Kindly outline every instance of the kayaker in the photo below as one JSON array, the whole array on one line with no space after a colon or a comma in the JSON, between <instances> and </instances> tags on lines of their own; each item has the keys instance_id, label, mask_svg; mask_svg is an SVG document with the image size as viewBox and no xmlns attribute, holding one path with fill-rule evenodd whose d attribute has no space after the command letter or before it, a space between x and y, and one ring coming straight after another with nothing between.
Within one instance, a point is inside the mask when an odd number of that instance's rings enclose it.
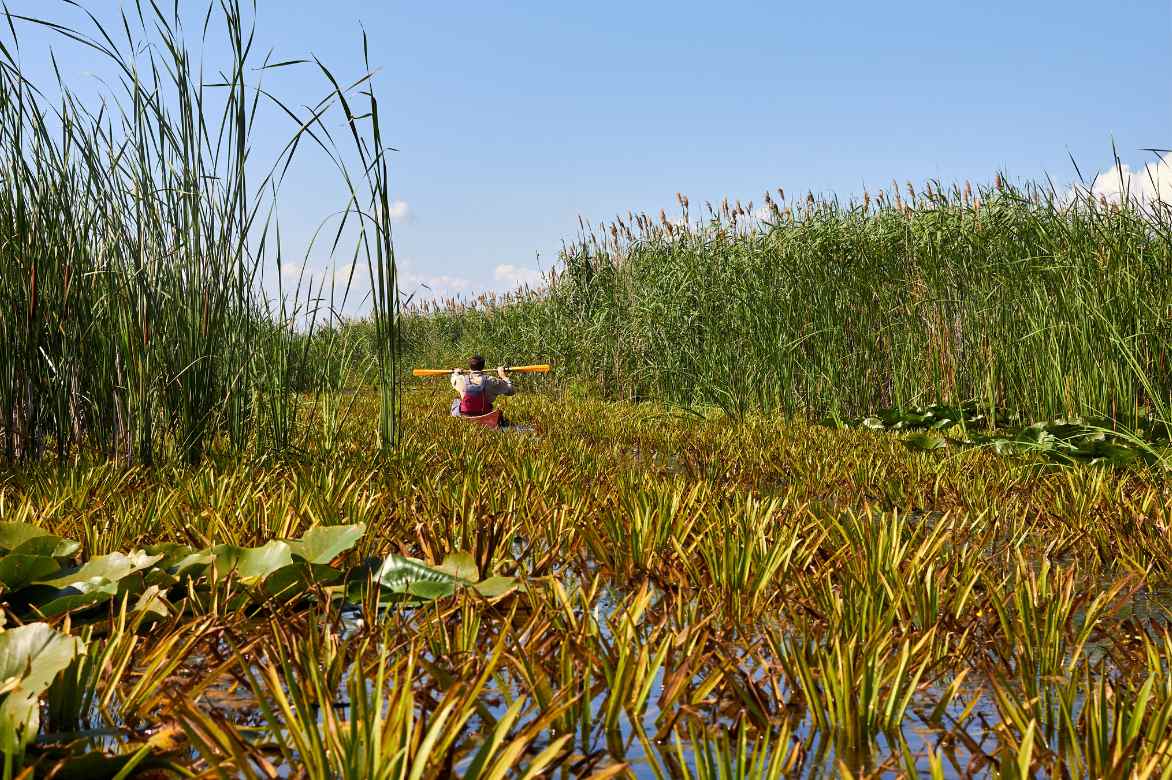
<instances>
[{"instance_id":1,"label":"kayaker","mask_svg":"<svg viewBox=\"0 0 1172 780\"><path fill-rule=\"evenodd\" d=\"M498 396L512 396L515 390L503 367L497 367L497 377L484 374L484 357L474 354L468 361L468 372L453 371L450 380L453 387L460 396L452 402L451 411L452 416L476 416L490 413L493 409L493 403Z\"/></svg>"}]
</instances>

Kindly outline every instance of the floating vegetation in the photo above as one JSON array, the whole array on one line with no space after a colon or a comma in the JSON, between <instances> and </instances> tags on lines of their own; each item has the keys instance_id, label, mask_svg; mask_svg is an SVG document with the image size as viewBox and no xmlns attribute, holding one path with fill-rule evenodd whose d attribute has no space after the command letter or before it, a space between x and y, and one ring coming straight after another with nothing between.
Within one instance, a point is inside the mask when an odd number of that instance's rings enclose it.
<instances>
[{"instance_id":1,"label":"floating vegetation","mask_svg":"<svg viewBox=\"0 0 1172 780\"><path fill-rule=\"evenodd\" d=\"M1012 455L1039 454L1055 462L1097 464L1123 467L1134 466L1172 467L1172 450L1169 446L1168 426L1149 416L1140 420L1138 425L1122 427L1115 421L1106 419L1061 418L1021 425L1019 415L997 412L987 414L974 403L962 406L935 405L921 408L881 410L869 416L845 420L837 417L823 418L822 425L838 428L859 428L876 431L910 432L900 440L911 450L929 451L963 447L984 447L998 454Z\"/></svg>"},{"instance_id":2,"label":"floating vegetation","mask_svg":"<svg viewBox=\"0 0 1172 780\"><path fill-rule=\"evenodd\" d=\"M542 424L542 436L510 437L451 421L444 393L406 394L407 431L399 453L372 458L368 434L378 415L377 395L362 396L328 457L220 459L200 466L141 469L67 462L8 471L0 485L0 577L5 631L0 634L10 775L98 776L401 777L524 775L672 777L1142 775L1172 764L1172 543L1172 500L1162 471L1142 468L1020 468L986 448L960 449L949 458L925 458L890 436L751 415L743 419L681 417L658 407L517 396L508 404L511 418Z\"/></svg>"}]
</instances>

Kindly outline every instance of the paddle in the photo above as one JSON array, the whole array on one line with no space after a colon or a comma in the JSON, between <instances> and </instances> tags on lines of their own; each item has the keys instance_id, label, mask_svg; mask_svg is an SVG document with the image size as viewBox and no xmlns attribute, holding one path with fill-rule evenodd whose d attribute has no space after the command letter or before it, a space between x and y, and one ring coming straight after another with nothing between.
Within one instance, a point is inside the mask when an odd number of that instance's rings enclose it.
<instances>
[{"instance_id":1,"label":"paddle","mask_svg":"<svg viewBox=\"0 0 1172 780\"><path fill-rule=\"evenodd\" d=\"M548 364L534 364L536 365L516 366L507 366L503 369L509 372L532 373L548 373L552 367ZM426 369L416 368L411 370L413 375L419 377L430 377L447 376L454 372L452 369ZM454 369L461 373L467 373L468 369Z\"/></svg>"}]
</instances>

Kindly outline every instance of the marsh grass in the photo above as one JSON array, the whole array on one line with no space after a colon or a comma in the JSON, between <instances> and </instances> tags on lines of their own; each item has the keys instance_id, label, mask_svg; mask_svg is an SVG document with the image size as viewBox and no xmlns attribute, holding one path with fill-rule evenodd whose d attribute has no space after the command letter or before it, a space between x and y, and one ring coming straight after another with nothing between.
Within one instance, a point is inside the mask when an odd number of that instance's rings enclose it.
<instances>
[{"instance_id":1,"label":"marsh grass","mask_svg":"<svg viewBox=\"0 0 1172 780\"><path fill-rule=\"evenodd\" d=\"M1148 411L1167 422L1172 386L1168 348L1172 325L1172 210L1166 202L1102 202L1082 192L1028 184L1013 187L1000 176L993 186L892 188L850 204L810 198L794 203L778 192L756 208L751 204L692 209L681 195L679 216L631 214L583 233L568 244L541 289L416 307L404 324L405 349L416 364L447 364L473 349L505 364L535 354L553 360L565 381L585 381L612 397L653 398L690 408L715 407L738 419L750 410L789 414L862 416L883 408L972 401L990 415L1007 408L1033 419L1095 414L1113 420L1137 419Z\"/></svg>"},{"instance_id":2,"label":"marsh grass","mask_svg":"<svg viewBox=\"0 0 1172 780\"><path fill-rule=\"evenodd\" d=\"M343 216L332 250L354 236L353 258L375 285L377 380L385 395L378 439L393 446L397 404L393 375L398 308L387 201L388 163L369 73L345 86L321 63L277 62L254 50L255 27L242 2L209 3L200 39L187 38L179 11L144 3L105 20L83 12L80 26L24 16L5 12L6 39L0 45L0 320L0 437L7 462L90 452L145 465L173 457L197 464L209 449L285 452L298 446L295 393L307 389L329 390L336 397L343 377L329 369L345 346L332 337L351 288L325 290L304 277L285 289L277 201L282 182L302 149L317 148L335 162L349 193L337 209ZM34 85L21 67L20 36L32 27L49 31L61 46L77 46L113 75L97 99L82 99L58 73L56 85ZM295 112L268 90L262 78L278 68L316 67L324 96L320 104ZM257 117L286 116L289 129L268 166L256 159L257 137L272 133ZM210 49L208 36L219 34L227 62L201 62L191 49ZM351 147L334 143L323 120L341 111ZM339 406L320 408L325 426L336 426ZM360 95L369 103L358 116L350 112L350 100ZM277 290L265 289L265 274L277 279Z\"/></svg>"},{"instance_id":3,"label":"marsh grass","mask_svg":"<svg viewBox=\"0 0 1172 780\"><path fill-rule=\"evenodd\" d=\"M65 767L84 753L108 766L178 764L197 774L358 776L388 765L420 777L552 773L562 776L647 777L893 776L1014 777L1037 775L1162 776L1172 746L1169 619L1172 566L1167 485L1160 471L1055 464L1024 454L1015 462L988 452L914 453L886 433L826 428L751 414L741 421L676 417L667 408L518 396L508 402L513 418L544 422L544 435L494 435L447 418L445 394L412 392L405 399L412 424L394 456L370 460L370 431L381 402L376 392L361 396L327 459L241 458L122 472L107 465L12 469L0 485L0 516L34 521L63 538L85 541L76 557L170 541L258 546L336 523L364 523L365 532L339 566L394 552L438 564L461 546L460 569L472 577L517 576L522 587L489 598L467 588L416 606L382 604L369 596L333 603L314 585L295 598L260 599L255 580L219 569L188 587L166 586L143 600L134 591L97 609L48 619L53 628L85 637L86 650L46 693L45 740L29 748L24 765ZM111 735L98 744L73 736L97 728Z\"/></svg>"}]
</instances>

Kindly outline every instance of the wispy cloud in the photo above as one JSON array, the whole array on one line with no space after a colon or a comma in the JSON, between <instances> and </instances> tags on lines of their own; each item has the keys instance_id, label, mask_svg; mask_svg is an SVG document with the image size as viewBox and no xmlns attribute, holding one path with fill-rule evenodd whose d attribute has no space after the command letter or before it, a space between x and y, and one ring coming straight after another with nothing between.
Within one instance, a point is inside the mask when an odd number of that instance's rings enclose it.
<instances>
[{"instance_id":1,"label":"wispy cloud","mask_svg":"<svg viewBox=\"0 0 1172 780\"><path fill-rule=\"evenodd\" d=\"M541 273L535 269L527 268L511 264L500 264L495 267L493 274L494 280L511 290L527 285L531 287L537 286L542 280Z\"/></svg>"},{"instance_id":2,"label":"wispy cloud","mask_svg":"<svg viewBox=\"0 0 1172 780\"><path fill-rule=\"evenodd\" d=\"M397 277L402 300L416 302L431 300L439 300L467 295L474 287L471 280L456 274L432 273L419 269L413 259L400 256L398 260Z\"/></svg>"}]
</instances>

